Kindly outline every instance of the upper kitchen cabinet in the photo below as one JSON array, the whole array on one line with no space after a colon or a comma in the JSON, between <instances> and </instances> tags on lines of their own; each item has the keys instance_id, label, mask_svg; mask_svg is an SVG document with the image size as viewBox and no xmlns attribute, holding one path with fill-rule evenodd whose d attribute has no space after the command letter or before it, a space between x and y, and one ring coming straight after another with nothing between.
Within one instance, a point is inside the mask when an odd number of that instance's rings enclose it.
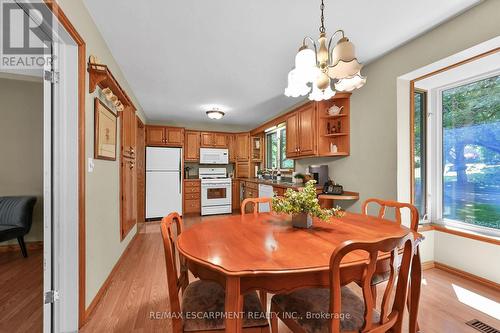
<instances>
[{"instance_id":1,"label":"upper kitchen cabinet","mask_svg":"<svg viewBox=\"0 0 500 333\"><path fill-rule=\"evenodd\" d=\"M254 162L261 162L263 161L263 157L264 149L263 145L264 139L263 141L263 136L262 134L260 135L253 135L251 138L251 160Z\"/></svg>"},{"instance_id":2,"label":"upper kitchen cabinet","mask_svg":"<svg viewBox=\"0 0 500 333\"><path fill-rule=\"evenodd\" d=\"M228 137L227 133L207 132L201 132L201 147L208 148L228 148L229 143L228 141Z\"/></svg>"},{"instance_id":3,"label":"upper kitchen cabinet","mask_svg":"<svg viewBox=\"0 0 500 333\"><path fill-rule=\"evenodd\" d=\"M228 142L229 158L229 162L231 163L235 163L237 159L236 156L236 136L233 134L228 134Z\"/></svg>"},{"instance_id":4,"label":"upper kitchen cabinet","mask_svg":"<svg viewBox=\"0 0 500 333\"><path fill-rule=\"evenodd\" d=\"M250 134L248 133L238 133L240 134L236 134L236 157L237 161L248 161L250 157L249 151L250 145Z\"/></svg>"},{"instance_id":5,"label":"upper kitchen cabinet","mask_svg":"<svg viewBox=\"0 0 500 333\"><path fill-rule=\"evenodd\" d=\"M146 135L146 142L148 146L157 146L178 147L182 147L184 142L184 129L176 127L155 126L147 126Z\"/></svg>"},{"instance_id":6,"label":"upper kitchen cabinet","mask_svg":"<svg viewBox=\"0 0 500 333\"><path fill-rule=\"evenodd\" d=\"M194 131L186 130L185 132L185 136L184 143L185 141L184 157L185 161L194 162L195 162L199 161L200 145L201 136L199 131Z\"/></svg>"},{"instance_id":7,"label":"upper kitchen cabinet","mask_svg":"<svg viewBox=\"0 0 500 333\"><path fill-rule=\"evenodd\" d=\"M286 149L287 157L291 158L313 156L317 154L317 135L316 130L317 124L316 103L308 102L289 115L286 121Z\"/></svg>"}]
</instances>

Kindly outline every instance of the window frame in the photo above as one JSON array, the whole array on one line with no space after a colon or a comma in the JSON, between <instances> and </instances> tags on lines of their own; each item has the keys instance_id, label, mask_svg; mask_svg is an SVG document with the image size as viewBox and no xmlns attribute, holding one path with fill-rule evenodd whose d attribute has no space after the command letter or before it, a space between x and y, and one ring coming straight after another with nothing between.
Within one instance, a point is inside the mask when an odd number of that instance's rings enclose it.
<instances>
[{"instance_id":1,"label":"window frame","mask_svg":"<svg viewBox=\"0 0 500 333\"><path fill-rule=\"evenodd\" d=\"M422 112L421 127L421 150L422 154L421 169L421 180L423 184L424 212L419 212L420 216L419 217L420 223L428 218L429 210L428 193L429 195L428 181L429 175L428 170L428 152L427 148L428 144L428 118L430 115L428 105L429 98L428 97L429 92L423 89L415 88L412 95L418 94L422 94L422 107L421 114ZM413 112L413 118L411 131L412 139L412 173L412 183L411 192L412 203L415 204L416 197L415 195L416 191L415 170L415 156L416 158L415 149L415 115L416 111L415 106L415 98L413 95L413 104L412 108Z\"/></svg>"},{"instance_id":2,"label":"window frame","mask_svg":"<svg viewBox=\"0 0 500 333\"><path fill-rule=\"evenodd\" d=\"M475 225L458 220L443 218L443 132L442 119L443 121L442 96L443 91L451 89L472 83L500 75L500 70L496 70L480 74L475 76L433 89L428 92L428 111L427 126L427 210L431 221L442 225L446 227L451 227L491 237L500 237L500 229L493 228ZM412 149L414 152L414 142ZM431 110L435 110L434 114Z\"/></svg>"},{"instance_id":3,"label":"window frame","mask_svg":"<svg viewBox=\"0 0 500 333\"><path fill-rule=\"evenodd\" d=\"M277 150L278 154L277 158L279 166L276 168L281 172L290 172L294 170L295 166L295 162L293 159L285 158L293 161L293 168L282 168L283 162L281 154L281 149L280 145L281 141L281 131L284 130L286 136L286 123L283 122L275 126L271 127L273 129L268 129L264 131L265 149L265 159L264 164L267 169L272 169L268 167L268 134L276 133L278 141L278 148ZM284 145L286 146L286 141ZM286 152L286 147L285 149Z\"/></svg>"}]
</instances>

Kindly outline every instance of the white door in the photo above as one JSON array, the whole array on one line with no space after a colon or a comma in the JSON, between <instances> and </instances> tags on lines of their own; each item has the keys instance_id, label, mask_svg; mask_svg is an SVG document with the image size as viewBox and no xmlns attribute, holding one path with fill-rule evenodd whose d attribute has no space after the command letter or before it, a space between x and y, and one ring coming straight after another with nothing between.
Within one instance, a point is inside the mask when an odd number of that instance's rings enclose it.
<instances>
[{"instance_id":1,"label":"white door","mask_svg":"<svg viewBox=\"0 0 500 333\"><path fill-rule=\"evenodd\" d=\"M151 147L147 147L146 152L146 171L158 170L165 171L179 171L181 168L181 148L167 148Z\"/></svg>"},{"instance_id":2,"label":"white door","mask_svg":"<svg viewBox=\"0 0 500 333\"><path fill-rule=\"evenodd\" d=\"M177 212L182 215L182 193L181 180L182 182L180 171L148 171L146 174L146 218L154 218L163 217L172 212Z\"/></svg>"}]
</instances>

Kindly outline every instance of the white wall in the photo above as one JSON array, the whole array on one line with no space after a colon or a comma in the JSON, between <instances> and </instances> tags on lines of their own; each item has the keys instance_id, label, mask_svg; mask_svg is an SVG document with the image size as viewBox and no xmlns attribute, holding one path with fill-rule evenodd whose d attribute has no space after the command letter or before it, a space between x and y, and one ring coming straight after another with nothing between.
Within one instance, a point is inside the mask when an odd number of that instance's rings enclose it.
<instances>
[{"instance_id":1,"label":"white wall","mask_svg":"<svg viewBox=\"0 0 500 333\"><path fill-rule=\"evenodd\" d=\"M135 227L122 242L120 238L119 158L115 161L95 160L95 167L94 172L86 174L86 289L85 302L87 307L93 299L136 232ZM91 55L96 55L103 63L107 64L120 84L126 91L136 106L139 117L144 121L145 117L143 111L101 35L81 0L60 0L59 4L64 12L86 43L86 59ZM85 104L86 116L86 150L85 154L87 158L93 158L94 134L94 94L86 94ZM87 73L85 88L88 92L88 75Z\"/></svg>"},{"instance_id":2,"label":"white wall","mask_svg":"<svg viewBox=\"0 0 500 333\"><path fill-rule=\"evenodd\" d=\"M43 241L43 125L43 86L40 78L39 82L33 81L20 80L12 74L11 78L0 78L0 154L1 158L0 169L0 196L11 196L30 195L38 197L34 208L32 228L25 238L26 242ZM0 243L0 245L11 244L17 244L17 239Z\"/></svg>"}]
</instances>

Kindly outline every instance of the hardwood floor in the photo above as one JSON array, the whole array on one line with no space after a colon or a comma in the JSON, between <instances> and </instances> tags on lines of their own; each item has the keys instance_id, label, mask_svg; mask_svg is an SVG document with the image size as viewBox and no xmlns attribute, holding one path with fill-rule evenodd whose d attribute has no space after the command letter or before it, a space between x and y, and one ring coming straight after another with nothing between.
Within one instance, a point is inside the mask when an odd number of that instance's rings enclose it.
<instances>
[{"instance_id":1,"label":"hardwood floor","mask_svg":"<svg viewBox=\"0 0 500 333\"><path fill-rule=\"evenodd\" d=\"M102 300L81 332L171 332L170 319L151 319L155 312L164 312L169 310L164 258L158 222L154 222L140 225L139 234L131 246L131 250L124 259ZM479 319L498 329L500 328L500 320L486 314L474 308L474 300L481 296L491 300L498 308L500 301L500 293L493 290L438 269L431 269L424 272L419 320L421 331L428 333L473 333L477 331L467 326L465 322L474 319ZM185 217L185 223L188 228L204 219L199 217ZM280 324L280 332L289 332L287 328Z\"/></svg>"},{"instance_id":2,"label":"hardwood floor","mask_svg":"<svg viewBox=\"0 0 500 333\"><path fill-rule=\"evenodd\" d=\"M43 249L37 249L35 250L28 250L28 257L24 259L19 251L12 251L0 253L0 332L12 333L19 332L42 332L43 308L42 296L43 266Z\"/></svg>"}]
</instances>

